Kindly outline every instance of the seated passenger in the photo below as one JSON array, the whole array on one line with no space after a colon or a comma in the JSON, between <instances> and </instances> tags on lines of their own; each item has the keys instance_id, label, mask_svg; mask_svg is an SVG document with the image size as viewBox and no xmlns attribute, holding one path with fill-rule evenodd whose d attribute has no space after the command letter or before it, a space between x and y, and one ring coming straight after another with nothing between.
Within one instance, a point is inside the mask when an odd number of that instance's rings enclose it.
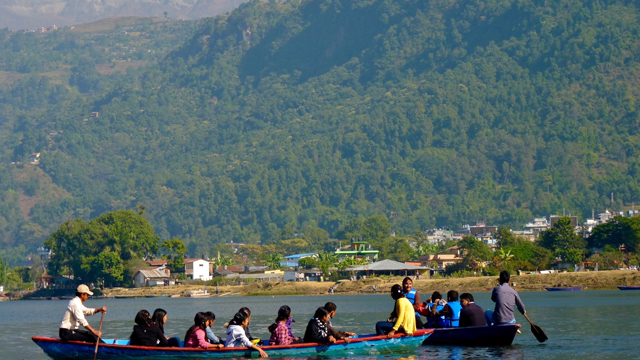
<instances>
[{"instance_id":1,"label":"seated passenger","mask_svg":"<svg viewBox=\"0 0 640 360\"><path fill-rule=\"evenodd\" d=\"M287 325L288 321L291 317L291 310L289 306L284 305L278 310L278 314L274 324L270 325L268 329L271 334L269 342L270 345L288 345L301 342L299 337L294 337L291 333L291 328Z\"/></svg>"},{"instance_id":2,"label":"seated passenger","mask_svg":"<svg viewBox=\"0 0 640 360\"><path fill-rule=\"evenodd\" d=\"M304 343L318 343L320 344L335 343L336 339L332 336L328 328L327 321L328 323L329 316L328 312L322 307L319 307L316 311L313 318L309 321L305 332L304 339Z\"/></svg>"},{"instance_id":3,"label":"seated passenger","mask_svg":"<svg viewBox=\"0 0 640 360\"><path fill-rule=\"evenodd\" d=\"M153 312L152 320L154 323L160 330L167 340L167 347L180 347L180 342L179 338L175 337L170 338L164 335L164 326L166 323L168 318L167 313L164 309L158 308Z\"/></svg>"},{"instance_id":4,"label":"seated passenger","mask_svg":"<svg viewBox=\"0 0 640 360\"><path fill-rule=\"evenodd\" d=\"M460 295L460 301L462 308L460 315L460 327L483 326L487 325L484 314L484 310L482 308L475 304L472 294L468 293L464 293Z\"/></svg>"},{"instance_id":5,"label":"seated passenger","mask_svg":"<svg viewBox=\"0 0 640 360\"><path fill-rule=\"evenodd\" d=\"M327 302L324 307L324 308L329 314L328 327L331 334L337 340L345 340L345 342L350 343L351 339L350 336L356 336L356 333L343 331L338 331L333 328L332 321L337 312L337 305L332 302Z\"/></svg>"},{"instance_id":6,"label":"seated passenger","mask_svg":"<svg viewBox=\"0 0 640 360\"><path fill-rule=\"evenodd\" d=\"M185 336L184 345L185 348L199 348L203 349L216 348L222 347L219 345L215 345L211 344L207 341L206 334L207 319L206 315L202 312L198 312L194 318L194 324L187 332Z\"/></svg>"},{"instance_id":7,"label":"seated passenger","mask_svg":"<svg viewBox=\"0 0 640 360\"><path fill-rule=\"evenodd\" d=\"M135 317L135 321L136 325L134 325L132 333L130 337L130 345L153 347L158 346L158 345L163 347L167 345L167 339L159 328L154 324L148 311L146 310L140 310Z\"/></svg>"},{"instance_id":8,"label":"seated passenger","mask_svg":"<svg viewBox=\"0 0 640 360\"><path fill-rule=\"evenodd\" d=\"M262 341L261 339L252 337L249 330L249 325L247 325L244 329L246 337L253 343L258 345L262 345ZM237 312L241 312L245 314L248 318L249 324L251 320L251 312L247 307L243 307ZM233 325L240 325L235 323L234 322L234 319L233 319L223 325L228 328L228 326Z\"/></svg>"},{"instance_id":9,"label":"seated passenger","mask_svg":"<svg viewBox=\"0 0 640 360\"><path fill-rule=\"evenodd\" d=\"M406 298L400 285L397 284L392 286L391 291L391 297L395 300L394 311L392 314L397 317L395 323L393 322L393 318L389 318L387 322L378 322L376 325L376 332L378 335L382 335L386 334L390 338L394 336L397 331L398 333L413 334L417 329L415 319L415 310L410 301Z\"/></svg>"},{"instance_id":10,"label":"seated passenger","mask_svg":"<svg viewBox=\"0 0 640 360\"><path fill-rule=\"evenodd\" d=\"M207 312L205 313L207 325L205 330L207 337L208 341L212 344L216 344L221 346L218 347L223 347L224 345L220 337L216 336L211 328L215 322L216 317L214 313L212 312Z\"/></svg>"},{"instance_id":11,"label":"seated passenger","mask_svg":"<svg viewBox=\"0 0 640 360\"><path fill-rule=\"evenodd\" d=\"M427 313L427 321L426 328L444 328L446 323L444 315L438 314L438 312L443 310L446 302L443 300L441 295L438 291L434 291L430 298L425 302Z\"/></svg>"},{"instance_id":12,"label":"seated passenger","mask_svg":"<svg viewBox=\"0 0 640 360\"><path fill-rule=\"evenodd\" d=\"M447 294L447 301L442 300L440 303L443 307L439 310L440 306L430 306L430 313L426 315L428 319L431 318L436 325L436 327L440 325L440 319L444 316L444 327L459 327L460 312L462 308L461 304L458 300L458 291L450 290Z\"/></svg>"},{"instance_id":13,"label":"seated passenger","mask_svg":"<svg viewBox=\"0 0 640 360\"><path fill-rule=\"evenodd\" d=\"M241 310L234 317L230 322L227 328L227 337L225 343L226 347L247 347L259 352L261 357L268 357L268 355L260 348L252 343L246 335L245 330L249 323L249 317L246 312Z\"/></svg>"}]
</instances>

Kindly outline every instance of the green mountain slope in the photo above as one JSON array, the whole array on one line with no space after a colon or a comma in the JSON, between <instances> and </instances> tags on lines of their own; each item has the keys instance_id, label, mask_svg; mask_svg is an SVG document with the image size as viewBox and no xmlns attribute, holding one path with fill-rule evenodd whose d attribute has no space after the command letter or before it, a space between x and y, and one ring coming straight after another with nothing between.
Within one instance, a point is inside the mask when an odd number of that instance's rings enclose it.
<instances>
[{"instance_id":1,"label":"green mountain slope","mask_svg":"<svg viewBox=\"0 0 640 360\"><path fill-rule=\"evenodd\" d=\"M74 198L52 202L49 208L34 207L32 221L53 222L65 216L93 217L107 210L145 204L146 214L162 238L177 236L192 242L191 253L204 254L217 242L268 242L278 239L285 224L301 231L316 226L333 233L350 218L383 213L391 219L396 231L410 232L435 226L455 227L474 221L519 226L532 218L564 210L586 217L592 210L610 206L610 193L615 192L615 209L638 200L640 114L638 110L640 45L637 3L626 1L527 1L311 0L244 4L230 15L209 20L190 39L159 63L140 68L128 77L90 76L79 68L68 84L82 95L48 105L46 115L25 107L37 130L53 126L64 132L43 155L42 169ZM12 145L14 157L37 149L24 145L26 136ZM90 111L100 111L99 118L82 124Z\"/></svg>"}]
</instances>

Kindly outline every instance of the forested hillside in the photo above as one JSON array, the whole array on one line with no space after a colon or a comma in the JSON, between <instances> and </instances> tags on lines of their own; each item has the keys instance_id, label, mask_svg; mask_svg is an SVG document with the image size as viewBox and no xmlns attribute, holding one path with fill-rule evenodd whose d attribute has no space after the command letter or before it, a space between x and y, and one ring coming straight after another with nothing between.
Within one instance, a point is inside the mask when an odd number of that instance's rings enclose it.
<instances>
[{"instance_id":1,"label":"forested hillside","mask_svg":"<svg viewBox=\"0 0 640 360\"><path fill-rule=\"evenodd\" d=\"M390 218L395 231L407 233L435 226L457 227L475 221L519 227L532 218L566 210L585 218L594 209L610 208L610 193L615 192L615 209L639 201L638 180L640 173L640 114L636 102L640 94L640 9L635 1L593 0L534 1L310 0L281 2L248 2L227 16L210 19L167 56L123 73L98 72L91 50L68 62L68 75L51 82L46 74L32 75L3 86L1 97L0 229L5 247L38 245L59 223L71 217L93 218L109 210L145 205L147 217L163 240L176 236L186 241L192 254L208 253L216 242L270 243L290 234L282 228L302 232L323 229L334 235L349 219L381 214ZM42 153L39 176L26 178L12 161L21 161L35 151ZM21 199L29 191L45 199L21 214ZM5 33L2 54L24 54L10 45L18 34ZM5 55L0 66L8 78L15 76L15 61ZM44 193L45 177L56 198ZM45 54L38 63L48 71ZM52 129L62 134L46 138ZM100 115L85 122L91 112Z\"/></svg>"}]
</instances>

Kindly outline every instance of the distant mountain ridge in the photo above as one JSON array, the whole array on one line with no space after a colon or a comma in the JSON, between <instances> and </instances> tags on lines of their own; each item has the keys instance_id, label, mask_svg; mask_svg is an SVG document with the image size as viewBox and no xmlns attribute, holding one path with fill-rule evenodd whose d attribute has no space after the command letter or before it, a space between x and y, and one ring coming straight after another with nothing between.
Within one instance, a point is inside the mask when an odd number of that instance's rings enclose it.
<instances>
[{"instance_id":1,"label":"distant mountain ridge","mask_svg":"<svg viewBox=\"0 0 640 360\"><path fill-rule=\"evenodd\" d=\"M54 26L69 26L112 17L133 16L142 16L163 17L166 11L168 17L176 19L194 19L215 16L232 10L247 0L0 0L0 28L8 28L13 30L30 29Z\"/></svg>"}]
</instances>

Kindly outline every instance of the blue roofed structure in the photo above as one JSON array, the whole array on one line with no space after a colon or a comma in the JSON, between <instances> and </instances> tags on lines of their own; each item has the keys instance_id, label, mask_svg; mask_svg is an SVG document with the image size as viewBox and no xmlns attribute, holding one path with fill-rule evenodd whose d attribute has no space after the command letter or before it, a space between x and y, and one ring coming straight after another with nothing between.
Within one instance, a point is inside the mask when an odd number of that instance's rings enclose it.
<instances>
[{"instance_id":1,"label":"blue roofed structure","mask_svg":"<svg viewBox=\"0 0 640 360\"><path fill-rule=\"evenodd\" d=\"M283 258L285 259L281 261L280 265L284 267L298 267L299 265L299 261L304 258L311 257L317 258L318 257L318 253L308 253L304 254L300 254L290 255Z\"/></svg>"}]
</instances>

